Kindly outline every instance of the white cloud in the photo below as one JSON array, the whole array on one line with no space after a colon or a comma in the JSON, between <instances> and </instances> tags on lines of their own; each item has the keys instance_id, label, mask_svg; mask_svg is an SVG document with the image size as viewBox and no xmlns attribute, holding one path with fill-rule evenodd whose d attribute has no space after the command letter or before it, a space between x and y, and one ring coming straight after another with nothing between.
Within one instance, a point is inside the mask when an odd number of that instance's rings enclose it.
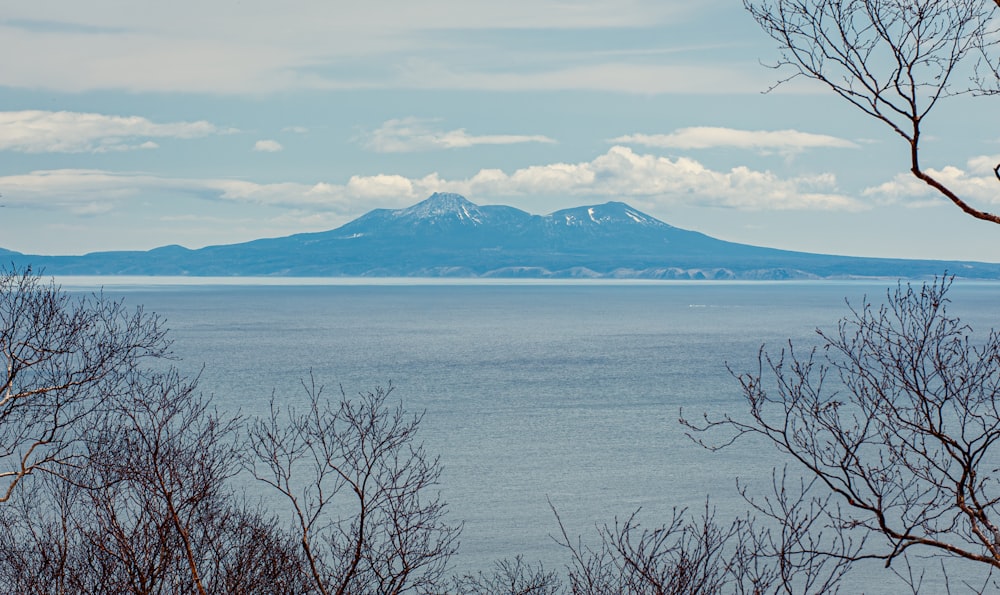
<instances>
[{"instance_id":1,"label":"white cloud","mask_svg":"<svg viewBox=\"0 0 1000 595\"><path fill-rule=\"evenodd\" d=\"M301 126L287 126L282 128L282 132L286 132L298 134L305 134L309 132L308 128Z\"/></svg>"},{"instance_id":2,"label":"white cloud","mask_svg":"<svg viewBox=\"0 0 1000 595\"><path fill-rule=\"evenodd\" d=\"M689 149L703 149L723 147L730 147L767 152L773 151L785 154L792 154L814 148L860 148L857 144L851 141L832 136L802 132L794 130L762 131L755 131L718 127L689 127L679 129L669 134L644 134L640 133L620 136L608 142L664 148Z\"/></svg>"},{"instance_id":3,"label":"white cloud","mask_svg":"<svg viewBox=\"0 0 1000 595\"><path fill-rule=\"evenodd\" d=\"M159 124L138 116L120 116L62 111L27 110L0 112L0 150L34 153L94 153L157 148L158 144L150 140L136 142L144 138L173 138L188 139L202 137L223 132L209 122L203 121Z\"/></svg>"},{"instance_id":4,"label":"white cloud","mask_svg":"<svg viewBox=\"0 0 1000 595\"><path fill-rule=\"evenodd\" d=\"M281 152L284 148L281 144L274 140L266 139L256 141L253 150L259 152Z\"/></svg>"},{"instance_id":5,"label":"white cloud","mask_svg":"<svg viewBox=\"0 0 1000 595\"><path fill-rule=\"evenodd\" d=\"M712 206L752 210L861 210L867 207L855 199L837 192L835 176L829 174L783 179L770 172L755 171L745 167L737 167L727 171L710 170L695 160L684 158L673 160L659 156L636 154L629 148L617 146L589 162L546 164L519 169L509 173L496 169L483 169L467 179L444 179L434 172L418 179L396 175L352 176L346 184L319 183L314 185L286 184L261 185L250 182L212 182L213 187L222 191L221 197L230 200L248 200L263 204L284 204L317 209L332 208L345 214L353 210L359 214L373 205L388 207L406 206L437 191L458 192L476 201L525 196L571 196L586 200L615 200L638 201L644 206L673 204Z\"/></svg>"},{"instance_id":6,"label":"white cloud","mask_svg":"<svg viewBox=\"0 0 1000 595\"><path fill-rule=\"evenodd\" d=\"M1000 161L997 156L980 156L968 160L969 171L953 166L948 166L938 169L930 168L923 170L930 176L937 180L967 202L994 205L1000 204L1000 183L992 170ZM907 171L896 175L892 180L865 189L862 194L878 199L885 204L900 204L912 207L934 206L948 203L948 199Z\"/></svg>"},{"instance_id":7,"label":"white cloud","mask_svg":"<svg viewBox=\"0 0 1000 595\"><path fill-rule=\"evenodd\" d=\"M1000 155L977 156L968 161L968 166L972 172L980 174L992 175L996 176L995 170L1000 164Z\"/></svg>"},{"instance_id":8,"label":"white cloud","mask_svg":"<svg viewBox=\"0 0 1000 595\"><path fill-rule=\"evenodd\" d=\"M0 177L6 201L19 206L53 206L77 209L90 203L110 204L139 197L178 194L355 216L375 207L403 207L438 191L460 192L474 201L490 201L509 197L542 196L576 197L583 201L625 200L638 202L637 206L647 208L666 205L711 206L753 210L859 210L867 207L855 199L837 192L835 176L830 174L784 179L772 173L739 166L728 171L715 171L690 158L671 159L647 154L637 154L627 147L617 146L588 162L533 165L509 173L496 169L484 169L465 179L442 179L436 172L419 178L388 174L351 176L345 184L323 182L307 184L293 182L265 184L233 179L175 179L147 175L90 170L35 171L30 174Z\"/></svg>"},{"instance_id":9,"label":"white cloud","mask_svg":"<svg viewBox=\"0 0 1000 595\"><path fill-rule=\"evenodd\" d=\"M376 130L364 135L364 146L373 151L386 153L395 152L408 152L443 149L465 148L477 145L503 145L525 143L555 143L554 139L541 135L470 135L464 128L447 131L433 130L430 125L434 120L413 118L387 120Z\"/></svg>"},{"instance_id":10,"label":"white cloud","mask_svg":"<svg viewBox=\"0 0 1000 595\"><path fill-rule=\"evenodd\" d=\"M390 199L402 197L411 198L417 197L421 192L417 190L413 181L398 175L388 175L380 174L373 176L352 176L344 188L330 187L324 188L325 193L332 195L342 193L353 198L368 199Z\"/></svg>"},{"instance_id":11,"label":"white cloud","mask_svg":"<svg viewBox=\"0 0 1000 595\"><path fill-rule=\"evenodd\" d=\"M308 209L312 211L327 211L356 214L358 209L364 207L357 202L363 196L353 196L344 192L344 187L325 184L278 183L263 184L240 180L216 178L171 178L148 174L87 169L61 169L57 170L39 170L24 174L0 176L0 186L3 190L3 200L8 207L17 208L63 209L77 214L106 212L123 203L138 200L154 200L179 196L191 196L209 199Z\"/></svg>"}]
</instances>

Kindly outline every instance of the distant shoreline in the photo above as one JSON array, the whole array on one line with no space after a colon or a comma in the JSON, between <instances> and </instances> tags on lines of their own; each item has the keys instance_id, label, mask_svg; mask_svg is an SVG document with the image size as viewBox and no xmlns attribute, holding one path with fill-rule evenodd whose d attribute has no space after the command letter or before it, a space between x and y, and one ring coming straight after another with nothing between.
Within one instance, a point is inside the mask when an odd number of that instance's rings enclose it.
<instances>
[{"instance_id":1,"label":"distant shoreline","mask_svg":"<svg viewBox=\"0 0 1000 595\"><path fill-rule=\"evenodd\" d=\"M51 275L55 282L67 289L133 288L206 287L220 286L241 287L375 286L676 286L733 285L740 286L763 285L812 285L817 284L853 286L902 282L921 283L922 279L909 279L901 277L867 277L777 280L746 280L602 278L500 278L466 277L331 277L245 276L152 276L118 275ZM958 278L958 282L988 285L1000 284L1000 280Z\"/></svg>"}]
</instances>

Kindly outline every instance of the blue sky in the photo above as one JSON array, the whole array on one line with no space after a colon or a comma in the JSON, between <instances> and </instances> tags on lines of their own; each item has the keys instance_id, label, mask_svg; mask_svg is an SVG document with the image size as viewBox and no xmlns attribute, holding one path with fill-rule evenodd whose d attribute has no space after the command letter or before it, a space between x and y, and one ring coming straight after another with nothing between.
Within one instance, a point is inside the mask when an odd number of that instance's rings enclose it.
<instances>
[{"instance_id":1,"label":"blue sky","mask_svg":"<svg viewBox=\"0 0 1000 595\"><path fill-rule=\"evenodd\" d=\"M437 191L460 192L477 204L508 204L538 214L572 206L620 200L674 225L729 240L796 250L857 255L1000 261L1000 227L972 220L907 176L907 147L889 131L817 86L800 80L763 94L783 74L768 68L778 51L735 0L505 0L372 0L362 3L337 0L234 0L151 2L118 0L6 2L0 18L0 148L0 247L27 253L67 254L179 244L193 248L336 227L374 208L406 207ZM1000 158L997 98L962 97L941 102L926 123L923 165L950 181L971 203L985 210L1000 210L1000 187L989 170Z\"/></svg>"}]
</instances>

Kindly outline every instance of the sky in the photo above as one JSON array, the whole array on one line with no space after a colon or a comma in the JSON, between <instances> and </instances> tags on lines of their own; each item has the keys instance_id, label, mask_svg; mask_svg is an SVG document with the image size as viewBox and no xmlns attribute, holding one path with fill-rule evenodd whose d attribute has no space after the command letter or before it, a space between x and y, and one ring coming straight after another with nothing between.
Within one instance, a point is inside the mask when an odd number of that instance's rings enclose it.
<instances>
[{"instance_id":1,"label":"sky","mask_svg":"<svg viewBox=\"0 0 1000 595\"><path fill-rule=\"evenodd\" d=\"M0 188L0 248L31 254L76 254L108 250L143 250L174 243L191 248L335 228L373 209L407 207L438 191L459 192L478 205L507 204L535 214L619 200L673 225L730 241L810 252L866 256L1000 261L1000 226L973 220L908 175L908 146L886 128L817 85L799 79L765 92L790 73L773 69L779 51L736 0L366 0L232 0L153 2L142 0L3 0L0 15ZM941 102L926 121L922 161L982 210L1000 210L1000 186L990 170L1000 159L1000 98L960 96Z\"/></svg>"}]
</instances>

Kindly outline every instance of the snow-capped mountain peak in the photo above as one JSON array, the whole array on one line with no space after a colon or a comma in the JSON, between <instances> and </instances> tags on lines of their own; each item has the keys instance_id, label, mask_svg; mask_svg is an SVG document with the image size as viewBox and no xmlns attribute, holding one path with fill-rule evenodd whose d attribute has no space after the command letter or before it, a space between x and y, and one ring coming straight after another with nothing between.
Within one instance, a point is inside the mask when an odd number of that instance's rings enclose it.
<instances>
[{"instance_id":1,"label":"snow-capped mountain peak","mask_svg":"<svg viewBox=\"0 0 1000 595\"><path fill-rule=\"evenodd\" d=\"M428 198L410 207L394 211L393 214L397 219L426 221L431 220L457 220L478 225L482 224L485 217L479 206L475 204L458 194L452 193L434 193Z\"/></svg>"}]
</instances>

